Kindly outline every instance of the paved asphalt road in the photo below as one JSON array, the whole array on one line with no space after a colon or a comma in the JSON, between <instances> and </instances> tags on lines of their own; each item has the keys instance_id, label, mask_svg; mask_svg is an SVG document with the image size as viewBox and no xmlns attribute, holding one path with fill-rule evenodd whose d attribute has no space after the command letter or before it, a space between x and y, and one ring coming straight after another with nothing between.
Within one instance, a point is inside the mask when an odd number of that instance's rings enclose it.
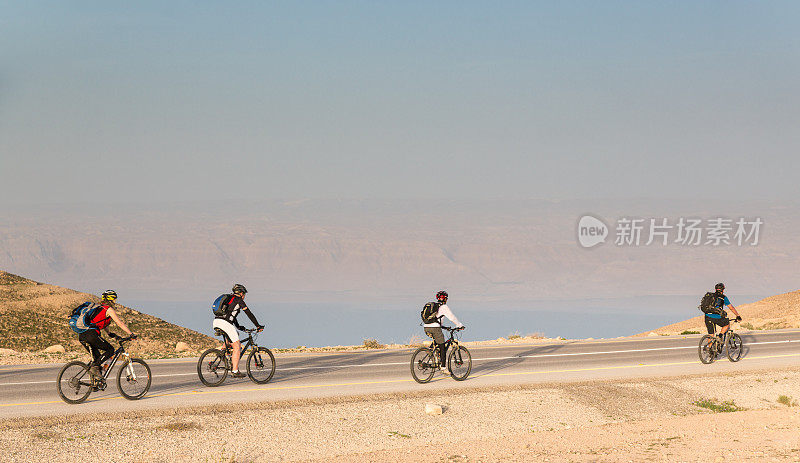
<instances>
[{"instance_id":1,"label":"paved asphalt road","mask_svg":"<svg viewBox=\"0 0 800 463\"><path fill-rule=\"evenodd\" d=\"M247 379L228 378L222 386L214 388L203 387L196 374L196 359L149 360L153 375L150 392L140 401L127 401L119 395L114 380L105 391L93 393L87 402L79 405L69 405L61 401L56 391L55 379L62 365L32 365L0 366L0 418L137 410L236 402L271 401L391 392L401 392L503 385L645 377L671 376L709 372L742 371L773 367L800 366L800 330L778 330L742 334L746 352L738 364L722 359L711 365L700 364L697 354L698 335L567 342L547 344L470 347L473 359L473 370L468 380L459 383L438 372L431 383L422 385L414 382L410 375L409 364L412 349L338 353L276 354L277 370L271 382L260 386Z\"/></svg>"}]
</instances>

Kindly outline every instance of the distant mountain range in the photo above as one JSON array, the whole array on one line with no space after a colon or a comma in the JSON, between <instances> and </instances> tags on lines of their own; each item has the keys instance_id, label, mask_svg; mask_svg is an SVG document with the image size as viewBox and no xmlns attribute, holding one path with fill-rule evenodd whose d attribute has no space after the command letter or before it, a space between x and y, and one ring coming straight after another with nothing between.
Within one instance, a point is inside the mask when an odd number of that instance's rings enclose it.
<instances>
[{"instance_id":1,"label":"distant mountain range","mask_svg":"<svg viewBox=\"0 0 800 463\"><path fill-rule=\"evenodd\" d=\"M228 288L234 280L249 285L267 298L278 301L390 301L424 297L444 287L463 300L492 303L569 299L701 294L718 281L725 281L732 293L775 294L796 287L800 265L800 206L794 203L756 202L741 204L687 201L388 201L302 200L164 204L156 205L0 207L0 268L67 286L97 292L110 287L139 299L186 299L189 293L205 298ZM620 217L663 218L696 217L707 219L718 217L759 217L764 221L758 246L683 246L679 244L640 246L615 246L613 225ZM611 228L608 242L590 250L578 246L576 227L579 216L589 213L604 219Z\"/></svg>"}]
</instances>

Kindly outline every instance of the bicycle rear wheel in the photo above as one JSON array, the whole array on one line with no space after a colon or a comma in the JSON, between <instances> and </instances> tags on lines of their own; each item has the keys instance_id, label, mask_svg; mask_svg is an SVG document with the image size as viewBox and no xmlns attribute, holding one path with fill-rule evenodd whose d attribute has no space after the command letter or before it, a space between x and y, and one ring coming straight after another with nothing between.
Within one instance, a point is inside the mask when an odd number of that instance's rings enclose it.
<instances>
[{"instance_id":1,"label":"bicycle rear wheel","mask_svg":"<svg viewBox=\"0 0 800 463\"><path fill-rule=\"evenodd\" d=\"M197 368L198 376L203 384L210 387L216 387L223 383L227 375L229 370L226 358L224 353L217 349L209 349L202 353L198 361Z\"/></svg>"},{"instance_id":2,"label":"bicycle rear wheel","mask_svg":"<svg viewBox=\"0 0 800 463\"><path fill-rule=\"evenodd\" d=\"M740 360L743 352L743 342L740 336L736 333L732 333L728 341L727 352L728 359L732 362L736 362Z\"/></svg>"},{"instance_id":3,"label":"bicycle rear wheel","mask_svg":"<svg viewBox=\"0 0 800 463\"><path fill-rule=\"evenodd\" d=\"M471 355L467 348L463 346L460 346L456 349L451 351L448 357L448 368L453 379L457 381L462 381L468 378L471 371L472 362L471 359Z\"/></svg>"},{"instance_id":4,"label":"bicycle rear wheel","mask_svg":"<svg viewBox=\"0 0 800 463\"><path fill-rule=\"evenodd\" d=\"M144 360L136 358L132 358L124 365L119 370L117 374L117 384L120 394L125 398L129 400L137 400L144 396L148 391L151 384L152 377L150 368Z\"/></svg>"},{"instance_id":5,"label":"bicycle rear wheel","mask_svg":"<svg viewBox=\"0 0 800 463\"><path fill-rule=\"evenodd\" d=\"M88 370L88 365L79 361L73 361L66 364L60 371L57 378L57 389L60 397L66 402L72 404L78 404L84 402L88 397L92 391L93 382L91 375Z\"/></svg>"},{"instance_id":6,"label":"bicycle rear wheel","mask_svg":"<svg viewBox=\"0 0 800 463\"><path fill-rule=\"evenodd\" d=\"M426 347L420 347L413 353L410 364L411 373L414 380L419 383L427 383L432 379L438 366L436 358L433 351Z\"/></svg>"},{"instance_id":7,"label":"bicycle rear wheel","mask_svg":"<svg viewBox=\"0 0 800 463\"><path fill-rule=\"evenodd\" d=\"M272 378L274 374L276 365L274 356L270 350L264 347L260 347L252 350L247 359L247 373L251 380L258 384L264 384L269 382Z\"/></svg>"},{"instance_id":8,"label":"bicycle rear wheel","mask_svg":"<svg viewBox=\"0 0 800 463\"><path fill-rule=\"evenodd\" d=\"M717 353L716 350L716 345L717 338L713 335L706 335L701 338L698 348L698 354L700 359L702 363L707 364L713 363L715 361Z\"/></svg>"}]
</instances>

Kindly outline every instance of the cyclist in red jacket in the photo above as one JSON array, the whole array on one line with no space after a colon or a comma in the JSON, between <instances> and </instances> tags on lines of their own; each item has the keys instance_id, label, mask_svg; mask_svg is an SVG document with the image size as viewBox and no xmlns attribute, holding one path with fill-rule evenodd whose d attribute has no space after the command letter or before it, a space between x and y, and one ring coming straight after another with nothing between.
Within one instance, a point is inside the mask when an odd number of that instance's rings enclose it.
<instances>
[{"instance_id":1,"label":"cyclist in red jacket","mask_svg":"<svg viewBox=\"0 0 800 463\"><path fill-rule=\"evenodd\" d=\"M90 322L95 328L91 328L79 334L79 342L91 353L93 360L90 364L90 373L96 377L102 377L100 366L113 355L115 350L111 344L101 336L101 330L105 331L108 336L112 338L117 338L117 335L109 331L109 326L112 320L130 336L135 338L135 335L131 332L127 326L119 317L114 309L117 293L113 290L106 290L102 295L102 299L100 304L101 308Z\"/></svg>"}]
</instances>

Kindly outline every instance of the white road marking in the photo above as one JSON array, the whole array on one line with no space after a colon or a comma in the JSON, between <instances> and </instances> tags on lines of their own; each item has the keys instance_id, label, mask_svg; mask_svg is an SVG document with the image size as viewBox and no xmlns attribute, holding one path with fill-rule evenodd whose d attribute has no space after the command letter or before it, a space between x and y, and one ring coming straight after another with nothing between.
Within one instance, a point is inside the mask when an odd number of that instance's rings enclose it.
<instances>
[{"instance_id":1,"label":"white road marking","mask_svg":"<svg viewBox=\"0 0 800 463\"><path fill-rule=\"evenodd\" d=\"M638 349L595 352L562 353L548 354L519 355L500 357L472 358L473 362L497 360L502 360L538 358L561 357L631 353L675 350L686 349L696 349L698 346L678 346L673 347ZM276 371L299 370L310 370L344 368L371 367L387 366L408 365L408 361L402 362L375 363L365 364L335 365L324 366L294 367L277 368ZM44 381L16 382L10 383L0 383L0 386L6 386L40 384L55 383L55 380L46 380ZM800 339L796 340L768 341L746 343L745 346L773 344L798 343ZM153 378L164 377L195 376L196 372L189 373L180 373L153 375Z\"/></svg>"},{"instance_id":2,"label":"white road marking","mask_svg":"<svg viewBox=\"0 0 800 463\"><path fill-rule=\"evenodd\" d=\"M0 386L22 385L35 384L55 383L57 381L53 380L49 380L45 381L37 381L25 382L5 383L0 383Z\"/></svg>"}]
</instances>

